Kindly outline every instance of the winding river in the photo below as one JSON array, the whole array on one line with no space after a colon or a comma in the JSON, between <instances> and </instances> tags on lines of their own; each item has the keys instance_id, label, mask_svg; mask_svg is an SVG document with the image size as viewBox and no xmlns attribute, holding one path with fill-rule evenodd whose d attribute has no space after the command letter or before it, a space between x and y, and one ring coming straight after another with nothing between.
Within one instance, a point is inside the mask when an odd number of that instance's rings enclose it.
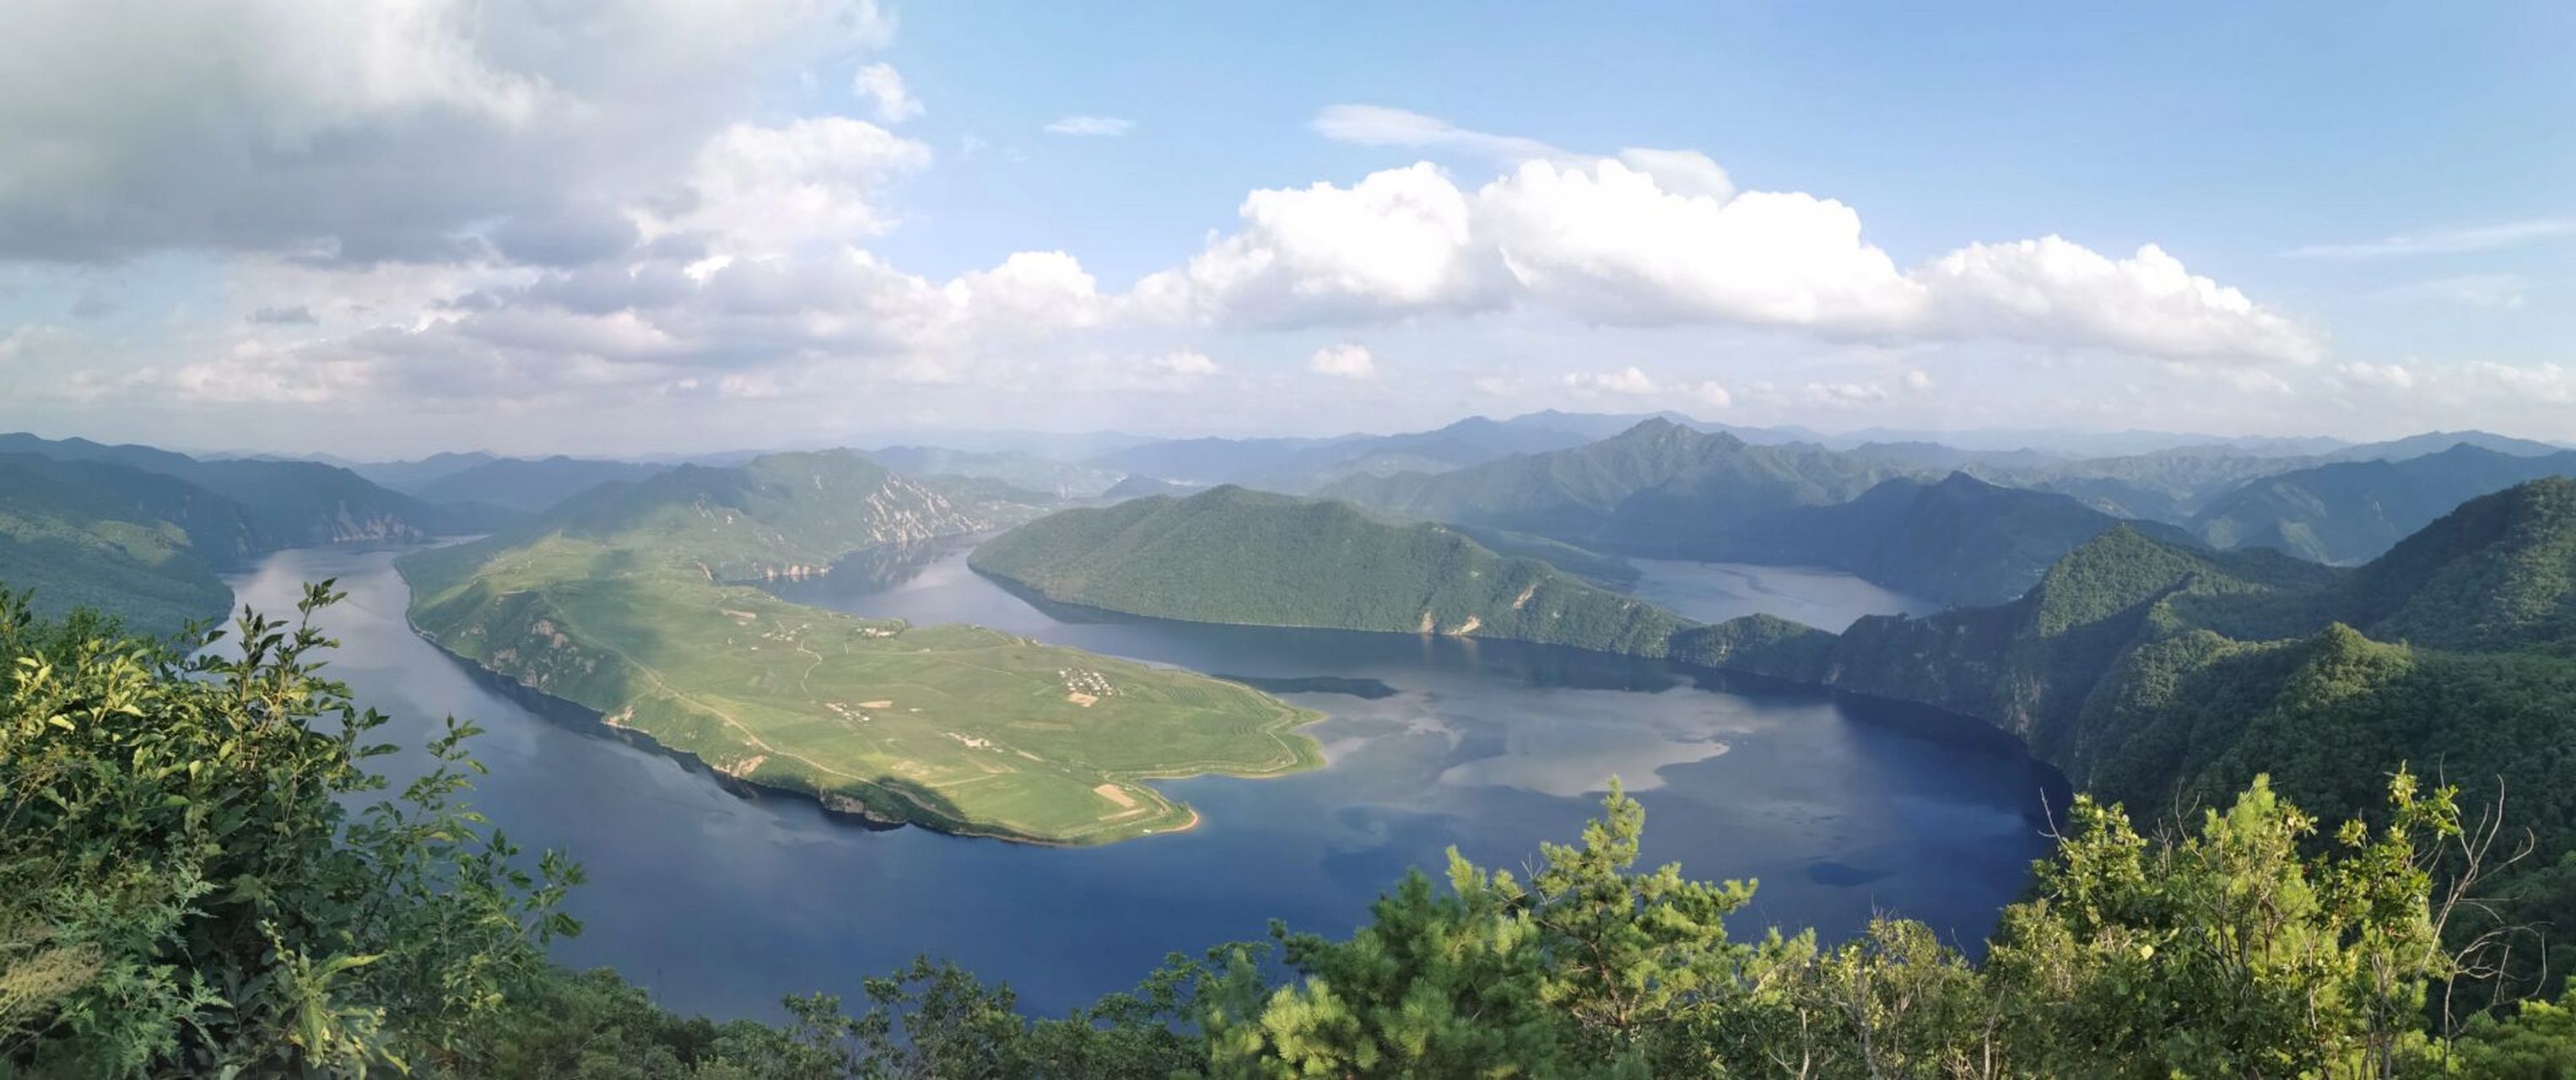
<instances>
[{"instance_id":1,"label":"winding river","mask_svg":"<svg viewBox=\"0 0 2576 1080\"><path fill-rule=\"evenodd\" d=\"M1194 779L1163 785L1204 817L1193 831L1089 849L1044 848L850 825L797 798L736 796L678 760L628 743L463 666L408 632L395 549L301 549L279 553L230 581L243 603L288 612L303 581L335 577L350 596L323 619L342 644L328 671L393 719L390 740L416 747L450 714L480 723L478 807L526 849L567 849L589 872L570 905L588 929L557 947L566 964L614 966L674 1009L723 1016L776 1016L781 993L823 990L857 998L861 980L928 952L1015 986L1026 1008L1049 1014L1134 983L1168 954L1261 935L1274 916L1299 929L1346 933L1409 866L1438 870L1450 845L1483 864L1523 868L1542 840L1573 840L1611 775L1621 776L1647 809L1646 857L1709 878L1758 877L1758 898L1733 924L1748 935L1774 923L1846 935L1882 909L1921 919L1965 944L1980 940L2046 849L2039 823L2060 782L2010 743L1963 722L1907 707L1669 670L1664 664L1491 642L1087 618L1036 608L967 570L962 546L854 562L828 577L780 590L797 601L923 622L968 620L1076 647L1246 679L1331 717L1308 730L1325 746L1329 768L1274 780ZM1921 602L1826 573L1652 562L1638 592L1704 619L1760 610L1836 627L1863 613L1925 609ZM391 767L397 785L421 760L408 752Z\"/></svg>"}]
</instances>

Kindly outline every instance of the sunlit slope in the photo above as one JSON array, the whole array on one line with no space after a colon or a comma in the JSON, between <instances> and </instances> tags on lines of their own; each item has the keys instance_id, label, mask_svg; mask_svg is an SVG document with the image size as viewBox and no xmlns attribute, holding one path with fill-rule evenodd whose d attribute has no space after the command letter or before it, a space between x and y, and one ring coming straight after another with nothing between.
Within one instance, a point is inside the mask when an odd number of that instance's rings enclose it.
<instances>
[{"instance_id":1,"label":"sunlit slope","mask_svg":"<svg viewBox=\"0 0 2576 1080\"><path fill-rule=\"evenodd\" d=\"M1055 600L1140 615L1206 622L1502 638L1661 657L1672 634L1688 622L1647 602L1605 590L1533 558L1505 558L1445 525L1387 523L1340 502L1296 498L1228 486L1181 499L1159 497L1054 514L988 541L971 556L974 568Z\"/></svg>"},{"instance_id":2,"label":"sunlit slope","mask_svg":"<svg viewBox=\"0 0 2576 1080\"><path fill-rule=\"evenodd\" d=\"M449 650L507 678L601 712L609 721L754 784L814 794L834 809L965 833L1041 842L1096 843L1188 826L1194 815L1139 781L1197 774L1269 775L1317 765L1313 742L1293 730L1316 717L1246 687L1185 672L1116 660L972 626L910 626L796 605L730 580L816 570L845 553L886 541L962 532L977 526L929 492L850 455L783 455L740 470L689 470L577 500L537 530L407 560L416 628Z\"/></svg>"}]
</instances>

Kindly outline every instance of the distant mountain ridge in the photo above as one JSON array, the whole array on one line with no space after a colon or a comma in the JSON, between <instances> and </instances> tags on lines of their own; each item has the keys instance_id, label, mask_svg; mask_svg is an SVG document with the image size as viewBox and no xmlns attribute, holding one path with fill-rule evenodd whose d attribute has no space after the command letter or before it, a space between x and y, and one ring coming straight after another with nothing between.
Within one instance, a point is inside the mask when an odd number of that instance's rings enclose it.
<instances>
[{"instance_id":1,"label":"distant mountain ridge","mask_svg":"<svg viewBox=\"0 0 2576 1080\"><path fill-rule=\"evenodd\" d=\"M2517 455L2462 441L2443 451L2397 460L2374 459L2337 462L2255 480L2212 502L2191 521L2193 530L2214 546L2269 546L2318 562L2347 563L2373 558L2469 499L2537 478L2576 475L2576 450Z\"/></svg>"},{"instance_id":2,"label":"distant mountain ridge","mask_svg":"<svg viewBox=\"0 0 2576 1080\"><path fill-rule=\"evenodd\" d=\"M1883 481L1849 502L1772 511L1726 531L1700 556L1722 561L1814 566L1843 570L1889 588L1943 602L1969 605L2001 603L2020 596L2063 556L2123 521L2064 495L1994 485L1957 471L1937 483L1905 477ZM2183 530L2154 523L2137 523L2139 529L2172 541L2191 542Z\"/></svg>"},{"instance_id":3,"label":"distant mountain ridge","mask_svg":"<svg viewBox=\"0 0 2576 1080\"><path fill-rule=\"evenodd\" d=\"M1562 450L1509 457L1445 473L1350 478L1316 493L1401 517L1501 528L1625 554L1658 554L1687 557L1709 545L1720 532L1755 515L1796 506L1843 502L1904 471L1805 446L1755 446L1729 434L1709 434L1663 419L1648 419L1611 438Z\"/></svg>"},{"instance_id":4,"label":"distant mountain ridge","mask_svg":"<svg viewBox=\"0 0 2576 1080\"><path fill-rule=\"evenodd\" d=\"M668 470L671 466L654 464L557 456L538 459L491 458L439 475L404 490L418 498L431 503L481 503L520 513L538 513L603 482L640 480Z\"/></svg>"},{"instance_id":5,"label":"distant mountain ridge","mask_svg":"<svg viewBox=\"0 0 2576 1080\"><path fill-rule=\"evenodd\" d=\"M82 439L48 440L21 433L0 435L0 453L29 453L64 461L104 462L176 478L243 505L261 534L280 545L341 543L360 540L415 542L443 534L483 531L507 516L485 508L435 506L377 485L344 468L303 461L237 459L208 462L146 446L101 444Z\"/></svg>"}]
</instances>

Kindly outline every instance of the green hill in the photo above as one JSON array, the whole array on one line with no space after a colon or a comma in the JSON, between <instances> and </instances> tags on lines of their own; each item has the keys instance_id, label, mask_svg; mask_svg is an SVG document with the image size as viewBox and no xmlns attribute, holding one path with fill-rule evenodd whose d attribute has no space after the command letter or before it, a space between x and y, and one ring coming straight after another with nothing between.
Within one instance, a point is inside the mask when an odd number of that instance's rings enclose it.
<instances>
[{"instance_id":1,"label":"green hill","mask_svg":"<svg viewBox=\"0 0 2576 1080\"><path fill-rule=\"evenodd\" d=\"M81 606L115 616L140 633L167 634L194 620L220 620L232 596L213 568L260 546L236 505L169 478L99 463L67 463L19 455L0 455L0 585L30 596L32 610L51 619Z\"/></svg>"},{"instance_id":2,"label":"green hill","mask_svg":"<svg viewBox=\"0 0 2576 1080\"><path fill-rule=\"evenodd\" d=\"M1051 515L981 544L969 562L975 569L1054 600L1133 614L1191 621L1505 638L1640 655L1662 655L1672 633L1688 622L1645 602L1604 590L1533 558L1505 558L1448 526L1383 522L1344 503L1302 499L1227 486L1182 499L1156 497Z\"/></svg>"},{"instance_id":3,"label":"green hill","mask_svg":"<svg viewBox=\"0 0 2576 1080\"><path fill-rule=\"evenodd\" d=\"M1661 419L1648 419L1609 439L1551 452L1513 456L1447 472L1349 478L1326 487L1317 494L1402 517L1508 529L1622 554L1658 554L1689 557L1707 549L1721 532L1757 515L1790 507L1844 502L1903 470L1807 446L1754 446L1728 434L1708 434Z\"/></svg>"},{"instance_id":4,"label":"green hill","mask_svg":"<svg viewBox=\"0 0 2576 1080\"><path fill-rule=\"evenodd\" d=\"M2192 528L2214 546L2269 546L2319 562L2348 563L2371 559L2469 499L2537 478L2576 475L2576 452L2519 455L2462 443L2441 452L2396 461L2372 460L2330 464L2262 478L2215 499L2193 519Z\"/></svg>"},{"instance_id":5,"label":"green hill","mask_svg":"<svg viewBox=\"0 0 2576 1080\"><path fill-rule=\"evenodd\" d=\"M539 518L475 543L417 553L398 564L413 586L413 625L444 649L534 689L599 711L609 722L755 785L807 793L840 811L971 834L1050 843L1097 843L1188 827L1196 816L1143 781L1209 773L1264 775L1317 765L1314 743L1293 730L1315 718L1242 685L1056 647L970 625L914 626L796 605L741 583L820 574L857 553L985 528L939 493L847 451L766 456L737 468L682 467L638 482L603 484Z\"/></svg>"}]
</instances>

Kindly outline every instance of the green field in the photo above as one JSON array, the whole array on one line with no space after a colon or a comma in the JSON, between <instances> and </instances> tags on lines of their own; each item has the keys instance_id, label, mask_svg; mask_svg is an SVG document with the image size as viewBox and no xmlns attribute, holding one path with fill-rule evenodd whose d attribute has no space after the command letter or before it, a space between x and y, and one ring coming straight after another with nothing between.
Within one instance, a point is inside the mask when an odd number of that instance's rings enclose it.
<instances>
[{"instance_id":1,"label":"green field","mask_svg":"<svg viewBox=\"0 0 2576 1080\"><path fill-rule=\"evenodd\" d=\"M917 627L790 604L754 588L729 586L639 562L631 552L558 536L498 554L474 576L414 601L415 626L450 651L543 692L601 711L608 721L755 784L812 794L834 809L960 833L1048 843L1098 843L1189 827L1196 815L1140 781L1213 773L1266 777L1319 765L1313 741L1293 730L1317 717L1238 684L1044 644L980 627L948 625Z\"/></svg>"}]
</instances>

